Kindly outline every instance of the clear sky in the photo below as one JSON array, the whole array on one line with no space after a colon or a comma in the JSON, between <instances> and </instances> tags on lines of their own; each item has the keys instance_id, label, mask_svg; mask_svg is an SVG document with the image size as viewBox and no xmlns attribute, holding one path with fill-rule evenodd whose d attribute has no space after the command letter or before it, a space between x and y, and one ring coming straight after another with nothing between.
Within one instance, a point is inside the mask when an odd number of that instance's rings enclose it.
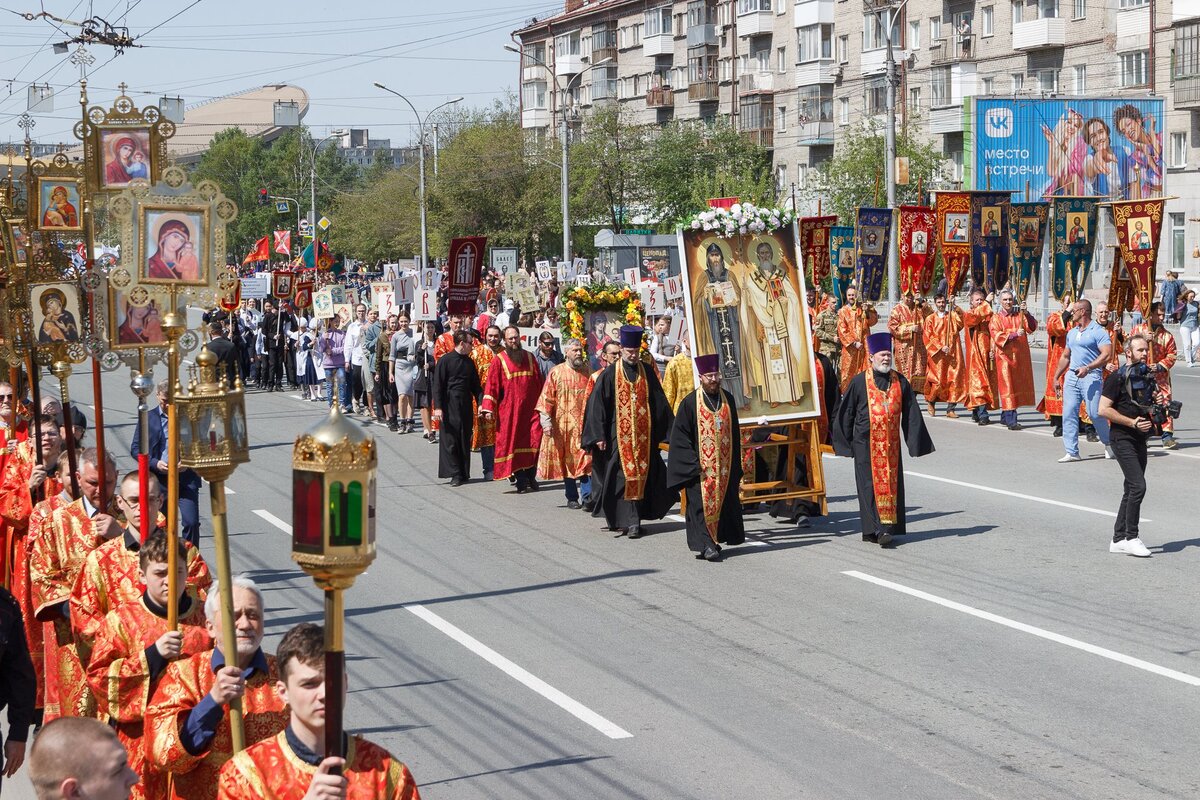
<instances>
[{"instance_id":1,"label":"clear sky","mask_svg":"<svg viewBox=\"0 0 1200 800\"><path fill-rule=\"evenodd\" d=\"M485 105L517 86L517 56L503 50L513 32L532 17L544 18L562 10L562 1L496 0L359 0L339 3L303 0L0 0L0 142L23 139L17 117L26 110L28 85L49 83L56 93L53 112L35 113L34 138L42 142L73 141L72 126L78 118L78 68L51 46L79 32L78 26L62 25L60 30L44 18L29 22L12 12L46 12L77 22L96 16L127 28L143 47L127 49L117 57L109 46L88 45L96 59L89 74L89 104L109 106L122 80L139 106L155 103L161 95L180 96L189 105L265 84L292 83L308 91L311 103L305 122L321 135L337 127L367 127L373 138L390 138L399 145L408 142L413 118L406 105L372 85L376 80L406 95L422 114L447 99L463 95L465 105Z\"/></svg>"}]
</instances>

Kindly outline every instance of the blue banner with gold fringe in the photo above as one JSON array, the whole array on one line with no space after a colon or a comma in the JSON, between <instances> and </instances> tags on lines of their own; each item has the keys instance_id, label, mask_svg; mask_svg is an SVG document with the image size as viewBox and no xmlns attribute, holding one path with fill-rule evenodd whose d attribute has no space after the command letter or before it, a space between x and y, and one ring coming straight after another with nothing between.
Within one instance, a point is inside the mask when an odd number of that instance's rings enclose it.
<instances>
[{"instance_id":1,"label":"blue banner with gold fringe","mask_svg":"<svg viewBox=\"0 0 1200 800\"><path fill-rule=\"evenodd\" d=\"M1078 299L1084 283L1091 269L1097 228L1098 203L1105 198L1093 197L1055 197L1051 199L1054 218L1051 271L1051 290L1057 300Z\"/></svg>"},{"instance_id":2,"label":"blue banner with gold fringe","mask_svg":"<svg viewBox=\"0 0 1200 800\"><path fill-rule=\"evenodd\" d=\"M846 290L854 279L855 269L855 257L854 234L855 230L853 226L831 226L829 230L829 236L832 291L838 303L839 307L845 303Z\"/></svg>"},{"instance_id":3,"label":"blue banner with gold fringe","mask_svg":"<svg viewBox=\"0 0 1200 800\"><path fill-rule=\"evenodd\" d=\"M1011 264L1010 279L1019 304L1025 301L1035 273L1040 263L1046 236L1049 211L1049 204L1045 202L1020 202L1011 204L1009 218L1009 234L1011 253Z\"/></svg>"},{"instance_id":4,"label":"blue banner with gold fringe","mask_svg":"<svg viewBox=\"0 0 1200 800\"><path fill-rule=\"evenodd\" d=\"M1009 279L1009 227L1010 195L1006 192L973 192L971 198L972 256L971 261L971 272L974 285L990 293L1002 289Z\"/></svg>"},{"instance_id":5,"label":"blue banner with gold fringe","mask_svg":"<svg viewBox=\"0 0 1200 800\"><path fill-rule=\"evenodd\" d=\"M855 278L860 300L867 302L877 302L881 300L883 284L887 269L892 217L892 208L858 208L856 215L855 248L856 252Z\"/></svg>"}]
</instances>

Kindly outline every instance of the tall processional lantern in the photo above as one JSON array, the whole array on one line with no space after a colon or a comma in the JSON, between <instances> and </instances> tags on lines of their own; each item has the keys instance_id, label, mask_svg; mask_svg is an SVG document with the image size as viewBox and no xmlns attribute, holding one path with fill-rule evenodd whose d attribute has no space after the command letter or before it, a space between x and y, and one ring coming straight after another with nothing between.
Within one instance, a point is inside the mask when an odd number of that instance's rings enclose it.
<instances>
[{"instance_id":1,"label":"tall processional lantern","mask_svg":"<svg viewBox=\"0 0 1200 800\"><path fill-rule=\"evenodd\" d=\"M342 731L345 652L343 639L344 611L343 594L375 559L375 508L377 453L376 441L345 418L336 402L327 417L296 440L293 451L293 560L312 577L324 594L326 669L326 756L345 757Z\"/></svg>"}]
</instances>

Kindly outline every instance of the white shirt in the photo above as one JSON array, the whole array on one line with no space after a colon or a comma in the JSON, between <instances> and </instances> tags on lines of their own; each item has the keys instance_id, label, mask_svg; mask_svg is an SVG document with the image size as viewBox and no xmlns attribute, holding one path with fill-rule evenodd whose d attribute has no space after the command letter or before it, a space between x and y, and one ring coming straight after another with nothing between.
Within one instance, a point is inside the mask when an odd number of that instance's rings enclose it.
<instances>
[{"instance_id":1,"label":"white shirt","mask_svg":"<svg viewBox=\"0 0 1200 800\"><path fill-rule=\"evenodd\" d=\"M356 319L347 326L344 345L344 352L348 354L351 366L362 366L364 363L364 357L360 345L363 328L366 323L359 321Z\"/></svg>"}]
</instances>

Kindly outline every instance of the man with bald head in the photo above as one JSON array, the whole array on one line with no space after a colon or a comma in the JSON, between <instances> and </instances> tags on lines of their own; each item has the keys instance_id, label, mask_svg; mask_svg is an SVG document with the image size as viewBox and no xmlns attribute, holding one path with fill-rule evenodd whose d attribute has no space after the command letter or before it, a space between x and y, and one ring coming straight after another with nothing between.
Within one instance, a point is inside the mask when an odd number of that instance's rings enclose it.
<instances>
[{"instance_id":1,"label":"man with bald head","mask_svg":"<svg viewBox=\"0 0 1200 800\"><path fill-rule=\"evenodd\" d=\"M124 800L129 797L130 790L138 781L138 776L129 766L126 752L112 729L95 719L76 717L64 717L46 724L34 741L29 760L29 774L38 800L66 800L70 798L88 798L92 800Z\"/></svg>"},{"instance_id":2,"label":"man with bald head","mask_svg":"<svg viewBox=\"0 0 1200 800\"><path fill-rule=\"evenodd\" d=\"M1107 458L1115 458L1109 446L1109 425L1106 419L1098 416L1100 393L1103 381L1103 368L1109 363L1112 353L1112 342L1109 332L1092 319L1092 307L1090 301L1080 298L1070 308L1070 318L1073 324L1066 334L1063 352L1057 363L1054 374L1054 382L1064 377L1062 396L1063 439L1065 454L1059 461L1065 463L1080 462L1078 439L1080 424L1080 405L1084 404L1088 415L1095 425L1100 441L1104 444Z\"/></svg>"}]
</instances>

